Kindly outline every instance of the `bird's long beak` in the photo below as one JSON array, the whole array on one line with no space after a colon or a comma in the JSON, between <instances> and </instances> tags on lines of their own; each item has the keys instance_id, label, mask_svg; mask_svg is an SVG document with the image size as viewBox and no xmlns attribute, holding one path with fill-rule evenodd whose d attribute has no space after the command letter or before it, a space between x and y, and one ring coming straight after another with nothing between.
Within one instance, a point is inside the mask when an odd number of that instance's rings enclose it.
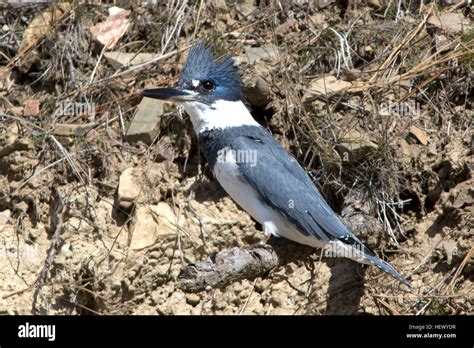
<instances>
[{"instance_id":1,"label":"bird's long beak","mask_svg":"<svg viewBox=\"0 0 474 348\"><path fill-rule=\"evenodd\" d=\"M198 99L196 98L197 94L195 92L184 89L177 87L173 88L161 88L147 89L141 92L140 95L145 97L163 100L173 102L184 102L195 101Z\"/></svg>"}]
</instances>

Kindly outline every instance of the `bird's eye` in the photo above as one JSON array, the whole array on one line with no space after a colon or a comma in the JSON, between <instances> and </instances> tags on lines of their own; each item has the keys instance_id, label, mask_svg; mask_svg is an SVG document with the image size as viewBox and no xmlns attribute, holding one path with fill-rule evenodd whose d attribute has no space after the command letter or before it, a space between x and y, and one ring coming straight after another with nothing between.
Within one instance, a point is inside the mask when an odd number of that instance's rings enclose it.
<instances>
[{"instance_id":1,"label":"bird's eye","mask_svg":"<svg viewBox=\"0 0 474 348\"><path fill-rule=\"evenodd\" d=\"M212 81L207 80L202 82L202 85L205 90L209 91L213 89L214 89L215 85Z\"/></svg>"}]
</instances>

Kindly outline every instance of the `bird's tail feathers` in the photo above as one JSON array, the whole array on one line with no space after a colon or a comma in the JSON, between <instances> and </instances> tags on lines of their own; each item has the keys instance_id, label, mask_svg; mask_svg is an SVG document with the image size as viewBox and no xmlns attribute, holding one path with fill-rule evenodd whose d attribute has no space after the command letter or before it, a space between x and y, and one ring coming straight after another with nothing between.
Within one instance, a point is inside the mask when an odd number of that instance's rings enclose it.
<instances>
[{"instance_id":1,"label":"bird's tail feathers","mask_svg":"<svg viewBox=\"0 0 474 348\"><path fill-rule=\"evenodd\" d=\"M363 259L363 263L369 264L374 266L380 269L394 278L404 284L411 288L413 288L413 287L409 281L408 281L388 263L384 261L375 255L364 254Z\"/></svg>"},{"instance_id":2,"label":"bird's tail feathers","mask_svg":"<svg viewBox=\"0 0 474 348\"><path fill-rule=\"evenodd\" d=\"M375 266L391 276L397 280L411 288L413 286L388 263L382 260L373 252L355 237L349 239L345 238L353 243L349 244L345 243L342 240L332 241L326 244L325 249L325 253L330 252L330 255L340 257L345 257L353 260L357 262Z\"/></svg>"}]
</instances>

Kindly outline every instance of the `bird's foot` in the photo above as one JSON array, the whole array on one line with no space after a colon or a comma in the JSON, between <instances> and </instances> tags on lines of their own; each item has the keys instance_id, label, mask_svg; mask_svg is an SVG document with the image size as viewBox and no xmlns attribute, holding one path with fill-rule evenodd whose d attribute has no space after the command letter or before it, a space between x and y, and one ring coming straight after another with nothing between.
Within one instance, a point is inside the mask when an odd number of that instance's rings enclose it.
<instances>
[{"instance_id":1,"label":"bird's foot","mask_svg":"<svg viewBox=\"0 0 474 348\"><path fill-rule=\"evenodd\" d=\"M262 238L258 243L258 245L263 246L267 245L269 238L270 240L271 234L267 229L264 229L263 237Z\"/></svg>"},{"instance_id":2,"label":"bird's foot","mask_svg":"<svg viewBox=\"0 0 474 348\"><path fill-rule=\"evenodd\" d=\"M267 244L269 239L270 239L271 235L271 233L264 231L263 237L260 240L260 241L252 245L251 248L259 248L263 247L266 248L270 245Z\"/></svg>"}]
</instances>

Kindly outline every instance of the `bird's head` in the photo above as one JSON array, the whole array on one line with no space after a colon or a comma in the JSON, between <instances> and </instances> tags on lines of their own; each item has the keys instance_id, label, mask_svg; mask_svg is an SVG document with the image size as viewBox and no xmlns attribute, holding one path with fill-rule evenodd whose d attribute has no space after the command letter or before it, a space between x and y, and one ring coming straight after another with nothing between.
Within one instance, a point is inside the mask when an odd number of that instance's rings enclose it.
<instances>
[{"instance_id":1,"label":"bird's head","mask_svg":"<svg viewBox=\"0 0 474 348\"><path fill-rule=\"evenodd\" d=\"M219 59L213 52L213 48L209 46L203 41L202 41L192 47L189 53L180 76L178 86L170 88L164 88L146 89L140 94L146 97L181 103L190 102L198 102L211 106L218 101L238 101L243 99L240 78L237 69L234 65L233 59L229 56Z\"/></svg>"}]
</instances>

